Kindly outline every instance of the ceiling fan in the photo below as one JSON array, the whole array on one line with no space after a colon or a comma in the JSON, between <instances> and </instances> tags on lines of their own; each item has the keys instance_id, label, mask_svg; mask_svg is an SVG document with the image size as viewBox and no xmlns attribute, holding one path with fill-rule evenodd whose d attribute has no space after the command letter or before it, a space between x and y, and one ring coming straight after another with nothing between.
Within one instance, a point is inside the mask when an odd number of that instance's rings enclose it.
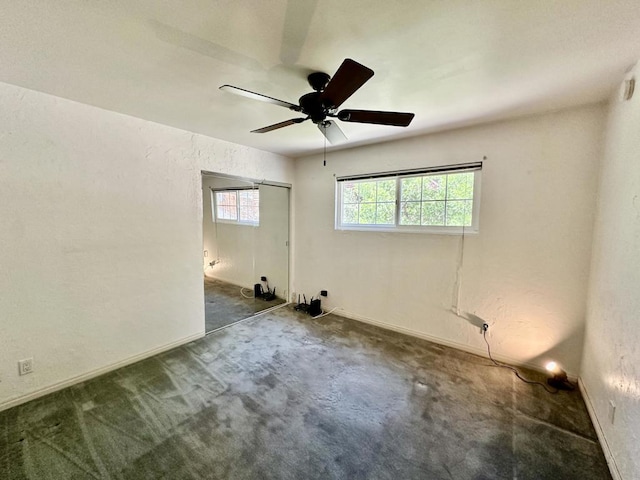
<instances>
[{"instance_id":1,"label":"ceiling fan","mask_svg":"<svg viewBox=\"0 0 640 480\"><path fill-rule=\"evenodd\" d=\"M337 143L347 138L336 123L328 118L336 118L342 121L407 127L414 117L414 113L365 110L357 110L345 109L338 112L338 107L374 75L373 70L351 59L346 58L333 77L323 72L314 72L307 76L309 84L314 91L300 97L298 105L237 87L229 85L222 85L220 89L235 94L281 106L297 112L301 112L305 117L294 118L252 131L252 133L264 133L309 120L316 124L320 130L330 143Z\"/></svg>"}]
</instances>

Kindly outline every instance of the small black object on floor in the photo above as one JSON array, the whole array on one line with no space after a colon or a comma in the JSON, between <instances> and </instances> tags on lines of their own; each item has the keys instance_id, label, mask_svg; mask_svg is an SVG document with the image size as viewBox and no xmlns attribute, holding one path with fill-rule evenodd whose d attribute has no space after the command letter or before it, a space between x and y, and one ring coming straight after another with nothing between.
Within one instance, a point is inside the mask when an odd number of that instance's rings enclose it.
<instances>
[{"instance_id":1,"label":"small black object on floor","mask_svg":"<svg viewBox=\"0 0 640 480\"><path fill-rule=\"evenodd\" d=\"M311 317L317 317L323 313L321 306L321 299L315 299L312 297L309 304L307 304L306 296L303 294L303 303L300 302L300 296L298 296L298 302L294 309L294 310L308 313Z\"/></svg>"},{"instance_id":2,"label":"small black object on floor","mask_svg":"<svg viewBox=\"0 0 640 480\"><path fill-rule=\"evenodd\" d=\"M266 292L260 283L256 283L254 286L254 297L257 299L261 299L267 301L272 301L277 298L275 294L276 290L275 286L272 290L267 286ZM261 277L264 278L266 277Z\"/></svg>"}]
</instances>

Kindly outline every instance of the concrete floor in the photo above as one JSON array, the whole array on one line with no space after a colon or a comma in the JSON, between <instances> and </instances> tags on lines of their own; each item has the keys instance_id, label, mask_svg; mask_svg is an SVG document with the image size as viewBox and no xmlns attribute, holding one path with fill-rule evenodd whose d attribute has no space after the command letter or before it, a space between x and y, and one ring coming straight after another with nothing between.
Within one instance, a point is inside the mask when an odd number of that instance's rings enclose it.
<instances>
[{"instance_id":1,"label":"concrete floor","mask_svg":"<svg viewBox=\"0 0 640 480\"><path fill-rule=\"evenodd\" d=\"M210 332L234 323L262 311L284 303L286 301L279 298L269 301L262 299L246 298L241 293L241 287L216 279L205 277L204 282L205 306L205 331ZM252 296L253 290L244 289L245 295Z\"/></svg>"},{"instance_id":2,"label":"concrete floor","mask_svg":"<svg viewBox=\"0 0 640 480\"><path fill-rule=\"evenodd\" d=\"M579 392L564 392L554 396L516 379L510 371L491 366L489 360L335 316L313 319L287 307L244 321L187 345L4 412L0 412L0 479L21 479L309 479L474 479L610 479L607 468Z\"/></svg>"}]
</instances>

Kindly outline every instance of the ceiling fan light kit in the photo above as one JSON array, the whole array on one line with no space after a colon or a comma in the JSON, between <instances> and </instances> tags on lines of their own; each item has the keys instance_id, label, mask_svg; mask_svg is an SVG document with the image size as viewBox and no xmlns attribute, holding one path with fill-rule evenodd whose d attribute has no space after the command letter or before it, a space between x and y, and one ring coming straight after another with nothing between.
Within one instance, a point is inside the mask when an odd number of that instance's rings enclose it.
<instances>
[{"instance_id":1,"label":"ceiling fan light kit","mask_svg":"<svg viewBox=\"0 0 640 480\"><path fill-rule=\"evenodd\" d=\"M265 133L288 126L310 120L317 125L319 129L328 141L333 144L345 141L346 137L336 122L328 119L333 118L346 122L362 123L405 127L409 125L414 117L414 113L366 110L344 110L338 111L339 106L368 81L374 74L373 70L351 59L346 58L333 77L323 72L313 72L307 78L309 84L314 91L300 97L298 105L237 87L229 85L224 85L219 88L225 91L287 108L299 112L307 116L287 120L252 131L252 133Z\"/></svg>"}]
</instances>

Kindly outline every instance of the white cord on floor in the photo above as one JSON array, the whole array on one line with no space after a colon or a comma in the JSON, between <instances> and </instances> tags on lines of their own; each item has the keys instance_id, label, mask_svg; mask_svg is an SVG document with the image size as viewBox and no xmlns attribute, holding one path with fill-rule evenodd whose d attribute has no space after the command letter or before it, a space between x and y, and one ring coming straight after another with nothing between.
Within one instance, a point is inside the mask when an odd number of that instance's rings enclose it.
<instances>
[{"instance_id":1,"label":"white cord on floor","mask_svg":"<svg viewBox=\"0 0 640 480\"><path fill-rule=\"evenodd\" d=\"M241 295L245 298L251 299L256 297L254 295L248 296L244 294L244 290L248 288L246 288L242 287L240 291Z\"/></svg>"},{"instance_id":2,"label":"white cord on floor","mask_svg":"<svg viewBox=\"0 0 640 480\"><path fill-rule=\"evenodd\" d=\"M334 308L327 312L322 311L324 312L321 314L313 317L311 317L315 319L320 318L326 316L330 314L339 308L340 307L334 307Z\"/></svg>"}]
</instances>

